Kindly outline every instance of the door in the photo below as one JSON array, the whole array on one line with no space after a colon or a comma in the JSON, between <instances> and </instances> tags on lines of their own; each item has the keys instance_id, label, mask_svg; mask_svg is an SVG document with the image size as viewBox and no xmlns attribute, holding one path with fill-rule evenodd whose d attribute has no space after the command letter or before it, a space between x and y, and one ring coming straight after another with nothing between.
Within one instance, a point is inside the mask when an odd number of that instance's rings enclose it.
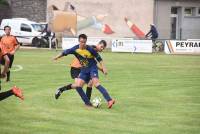
<instances>
[{"instance_id":1,"label":"door","mask_svg":"<svg viewBox=\"0 0 200 134\"><path fill-rule=\"evenodd\" d=\"M178 15L176 14L171 14L171 39L177 39L178 37Z\"/></svg>"}]
</instances>

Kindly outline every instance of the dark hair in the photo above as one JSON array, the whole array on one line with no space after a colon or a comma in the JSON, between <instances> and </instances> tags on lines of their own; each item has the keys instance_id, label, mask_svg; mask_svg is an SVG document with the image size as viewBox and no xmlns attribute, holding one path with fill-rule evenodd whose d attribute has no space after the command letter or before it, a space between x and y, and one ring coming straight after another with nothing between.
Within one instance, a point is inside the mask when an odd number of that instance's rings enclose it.
<instances>
[{"instance_id":1,"label":"dark hair","mask_svg":"<svg viewBox=\"0 0 200 134\"><path fill-rule=\"evenodd\" d=\"M54 5L52 5L52 9L54 10L58 10L58 8Z\"/></svg>"},{"instance_id":2,"label":"dark hair","mask_svg":"<svg viewBox=\"0 0 200 134\"><path fill-rule=\"evenodd\" d=\"M105 40L101 40L99 43L99 44L103 44L105 48L107 46L107 42Z\"/></svg>"},{"instance_id":3,"label":"dark hair","mask_svg":"<svg viewBox=\"0 0 200 134\"><path fill-rule=\"evenodd\" d=\"M7 28L11 29L11 27L7 25L5 27L4 25L4 30Z\"/></svg>"},{"instance_id":4,"label":"dark hair","mask_svg":"<svg viewBox=\"0 0 200 134\"><path fill-rule=\"evenodd\" d=\"M88 40L87 39L87 35L84 34L80 34L78 37L79 41L80 39L81 38Z\"/></svg>"}]
</instances>

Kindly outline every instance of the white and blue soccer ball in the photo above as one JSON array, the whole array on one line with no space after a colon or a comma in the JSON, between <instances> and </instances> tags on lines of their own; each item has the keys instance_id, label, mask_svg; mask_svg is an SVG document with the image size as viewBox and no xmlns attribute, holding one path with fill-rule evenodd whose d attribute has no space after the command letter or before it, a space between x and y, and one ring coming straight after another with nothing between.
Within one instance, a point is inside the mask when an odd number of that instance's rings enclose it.
<instances>
[{"instance_id":1,"label":"white and blue soccer ball","mask_svg":"<svg viewBox=\"0 0 200 134\"><path fill-rule=\"evenodd\" d=\"M92 101L92 105L96 108L100 107L101 105L101 98L99 97L95 97Z\"/></svg>"}]
</instances>

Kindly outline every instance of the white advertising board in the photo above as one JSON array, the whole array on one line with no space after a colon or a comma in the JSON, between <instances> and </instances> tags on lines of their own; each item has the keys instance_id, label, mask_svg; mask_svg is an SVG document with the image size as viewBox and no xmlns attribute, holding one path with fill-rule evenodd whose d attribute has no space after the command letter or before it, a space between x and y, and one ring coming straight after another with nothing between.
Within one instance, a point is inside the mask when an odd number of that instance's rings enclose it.
<instances>
[{"instance_id":1,"label":"white advertising board","mask_svg":"<svg viewBox=\"0 0 200 134\"><path fill-rule=\"evenodd\" d=\"M78 39L79 38L62 38L62 48L63 50L71 48L76 45L79 44ZM90 45L97 45L98 43L101 39L100 38L90 37L87 39L87 43L85 44Z\"/></svg>"},{"instance_id":2,"label":"white advertising board","mask_svg":"<svg viewBox=\"0 0 200 134\"><path fill-rule=\"evenodd\" d=\"M122 38L120 39L116 39L112 40L112 52L137 52L148 53L152 53L152 41L150 40L134 40L131 38Z\"/></svg>"},{"instance_id":3,"label":"white advertising board","mask_svg":"<svg viewBox=\"0 0 200 134\"><path fill-rule=\"evenodd\" d=\"M190 40L185 41L177 40L167 40L169 41L165 41L165 46L164 50L166 54L200 54L200 42L199 40L195 41L195 40L190 41Z\"/></svg>"}]
</instances>

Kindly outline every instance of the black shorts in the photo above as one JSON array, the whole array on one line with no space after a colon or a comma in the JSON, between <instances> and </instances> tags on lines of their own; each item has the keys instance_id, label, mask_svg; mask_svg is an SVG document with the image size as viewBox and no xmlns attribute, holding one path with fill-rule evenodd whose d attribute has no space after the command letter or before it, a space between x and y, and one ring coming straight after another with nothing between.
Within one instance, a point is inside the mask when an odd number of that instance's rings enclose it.
<instances>
[{"instance_id":1,"label":"black shorts","mask_svg":"<svg viewBox=\"0 0 200 134\"><path fill-rule=\"evenodd\" d=\"M14 55L8 54L6 54L8 57L10 61L9 68L11 68L14 60ZM5 65L5 62L4 57L1 62L2 65Z\"/></svg>"},{"instance_id":2,"label":"black shorts","mask_svg":"<svg viewBox=\"0 0 200 134\"><path fill-rule=\"evenodd\" d=\"M78 78L79 74L81 70L82 69L78 68L71 67L70 74L71 72L71 78L73 79Z\"/></svg>"}]
</instances>

